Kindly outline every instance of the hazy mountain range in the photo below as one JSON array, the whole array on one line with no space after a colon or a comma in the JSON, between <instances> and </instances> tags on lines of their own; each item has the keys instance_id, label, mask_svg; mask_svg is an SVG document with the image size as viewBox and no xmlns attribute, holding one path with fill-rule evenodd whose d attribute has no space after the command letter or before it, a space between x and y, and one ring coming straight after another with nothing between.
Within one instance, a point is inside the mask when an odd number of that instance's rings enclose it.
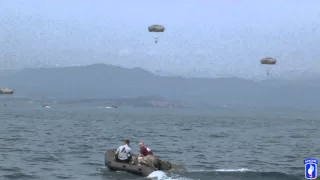
<instances>
[{"instance_id":1,"label":"hazy mountain range","mask_svg":"<svg viewBox=\"0 0 320 180\"><path fill-rule=\"evenodd\" d=\"M201 102L216 105L260 106L273 106L316 107L320 107L320 79L290 80L274 80L256 81L237 78L219 78L215 79L205 78L186 78L170 76L159 76L140 68L128 69L116 66L101 64L93 64L95 65L72 67L42 68L26 69L15 71L0 71L0 87L8 87L15 90L15 96L24 96L34 98L78 99L99 98L127 98L141 96L151 96L158 95L171 100L179 100L189 102Z\"/></svg>"}]
</instances>

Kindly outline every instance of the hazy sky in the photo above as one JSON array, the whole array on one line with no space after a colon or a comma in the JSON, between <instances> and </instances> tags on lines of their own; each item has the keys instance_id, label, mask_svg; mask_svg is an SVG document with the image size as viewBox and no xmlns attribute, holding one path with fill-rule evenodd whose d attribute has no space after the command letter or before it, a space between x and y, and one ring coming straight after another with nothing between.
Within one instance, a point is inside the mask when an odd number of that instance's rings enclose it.
<instances>
[{"instance_id":1,"label":"hazy sky","mask_svg":"<svg viewBox=\"0 0 320 180\"><path fill-rule=\"evenodd\" d=\"M300 73L320 72L320 0L314 0L156 0L118 0L114 1L106 0L2 0L0 8L0 68L7 68L10 61L10 67L21 67L47 65L81 65L101 62L129 67L137 66L151 70L158 70L176 73L187 73L188 71L194 75L255 77L265 75L265 71L269 66L263 66L259 64L261 58L268 56L278 59L277 65L272 66L271 73L275 76L281 76ZM149 33L147 27L153 24L163 24L166 28L165 33ZM154 43L154 37L159 37L159 44Z\"/></svg>"}]
</instances>

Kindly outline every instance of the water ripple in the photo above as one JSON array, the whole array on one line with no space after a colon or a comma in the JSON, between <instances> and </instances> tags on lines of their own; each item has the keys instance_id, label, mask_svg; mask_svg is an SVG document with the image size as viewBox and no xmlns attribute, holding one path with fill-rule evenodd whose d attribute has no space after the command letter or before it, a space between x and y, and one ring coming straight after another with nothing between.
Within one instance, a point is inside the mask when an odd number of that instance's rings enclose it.
<instances>
[{"instance_id":1,"label":"water ripple","mask_svg":"<svg viewBox=\"0 0 320 180\"><path fill-rule=\"evenodd\" d=\"M104 109L71 109L67 107L56 109L40 109L28 107L30 109L6 109L5 113L0 108L0 153L0 176L9 179L137 179L136 176L108 171L104 166L104 151L108 148L117 148L125 138L129 138L134 152L138 152L138 141L143 140L160 157L179 164L183 164L189 169L215 170L220 169L238 169L245 168L268 173L262 175L252 174L240 175L235 172L185 173L180 175L196 179L225 179L253 179L267 175L272 179L297 179L286 174L300 175L303 170L302 160L307 157L319 157L320 148L312 145L320 142L320 132L315 128L320 121L313 119L307 119L299 120L287 118L261 117L259 115L235 116L228 114L219 114L165 109L144 109L140 108L119 109L111 111Z\"/></svg>"}]
</instances>

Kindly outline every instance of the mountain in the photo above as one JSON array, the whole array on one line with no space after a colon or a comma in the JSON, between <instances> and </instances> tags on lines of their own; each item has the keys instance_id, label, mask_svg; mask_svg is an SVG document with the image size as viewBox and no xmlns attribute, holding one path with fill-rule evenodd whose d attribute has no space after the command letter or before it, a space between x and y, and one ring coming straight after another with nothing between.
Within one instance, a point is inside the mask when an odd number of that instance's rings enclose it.
<instances>
[{"instance_id":1,"label":"mountain","mask_svg":"<svg viewBox=\"0 0 320 180\"><path fill-rule=\"evenodd\" d=\"M87 66L25 69L7 74L3 72L0 75L0 87L4 85L9 88L15 90L15 95L24 96L35 98L42 98L47 97L60 99L117 98L131 98L141 96L149 96L158 95L171 100L180 100L190 102L201 102L216 105L251 106L275 106L320 107L320 79L290 80L268 80L259 82L251 80L236 78L186 78L170 76L159 76L140 68L127 69L121 67L103 64L95 64Z\"/></svg>"}]
</instances>

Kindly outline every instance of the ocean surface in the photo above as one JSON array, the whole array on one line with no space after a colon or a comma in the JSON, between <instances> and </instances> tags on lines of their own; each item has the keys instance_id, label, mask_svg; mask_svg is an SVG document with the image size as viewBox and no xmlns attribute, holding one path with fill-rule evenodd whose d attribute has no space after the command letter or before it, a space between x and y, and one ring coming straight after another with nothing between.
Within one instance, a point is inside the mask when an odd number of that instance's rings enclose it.
<instances>
[{"instance_id":1,"label":"ocean surface","mask_svg":"<svg viewBox=\"0 0 320 180\"><path fill-rule=\"evenodd\" d=\"M319 111L280 109L267 110L221 108L217 109L187 109L120 107L116 109L99 108L91 106L73 104L65 105L54 104L49 108L44 108L40 105L24 102L7 102L6 107L2 101L0 107L0 179L44 179L49 180L54 179L102 180L148 179L241 180L304 180L304 168L303 159L311 157L320 158L320 128ZM187 172L167 173L159 171L152 173L147 179L124 172L113 172L104 166L104 153L106 149L112 149L122 145L125 138L130 139L133 151L138 152L138 142L142 140L162 159L168 160L173 163L185 165Z\"/></svg>"}]
</instances>

